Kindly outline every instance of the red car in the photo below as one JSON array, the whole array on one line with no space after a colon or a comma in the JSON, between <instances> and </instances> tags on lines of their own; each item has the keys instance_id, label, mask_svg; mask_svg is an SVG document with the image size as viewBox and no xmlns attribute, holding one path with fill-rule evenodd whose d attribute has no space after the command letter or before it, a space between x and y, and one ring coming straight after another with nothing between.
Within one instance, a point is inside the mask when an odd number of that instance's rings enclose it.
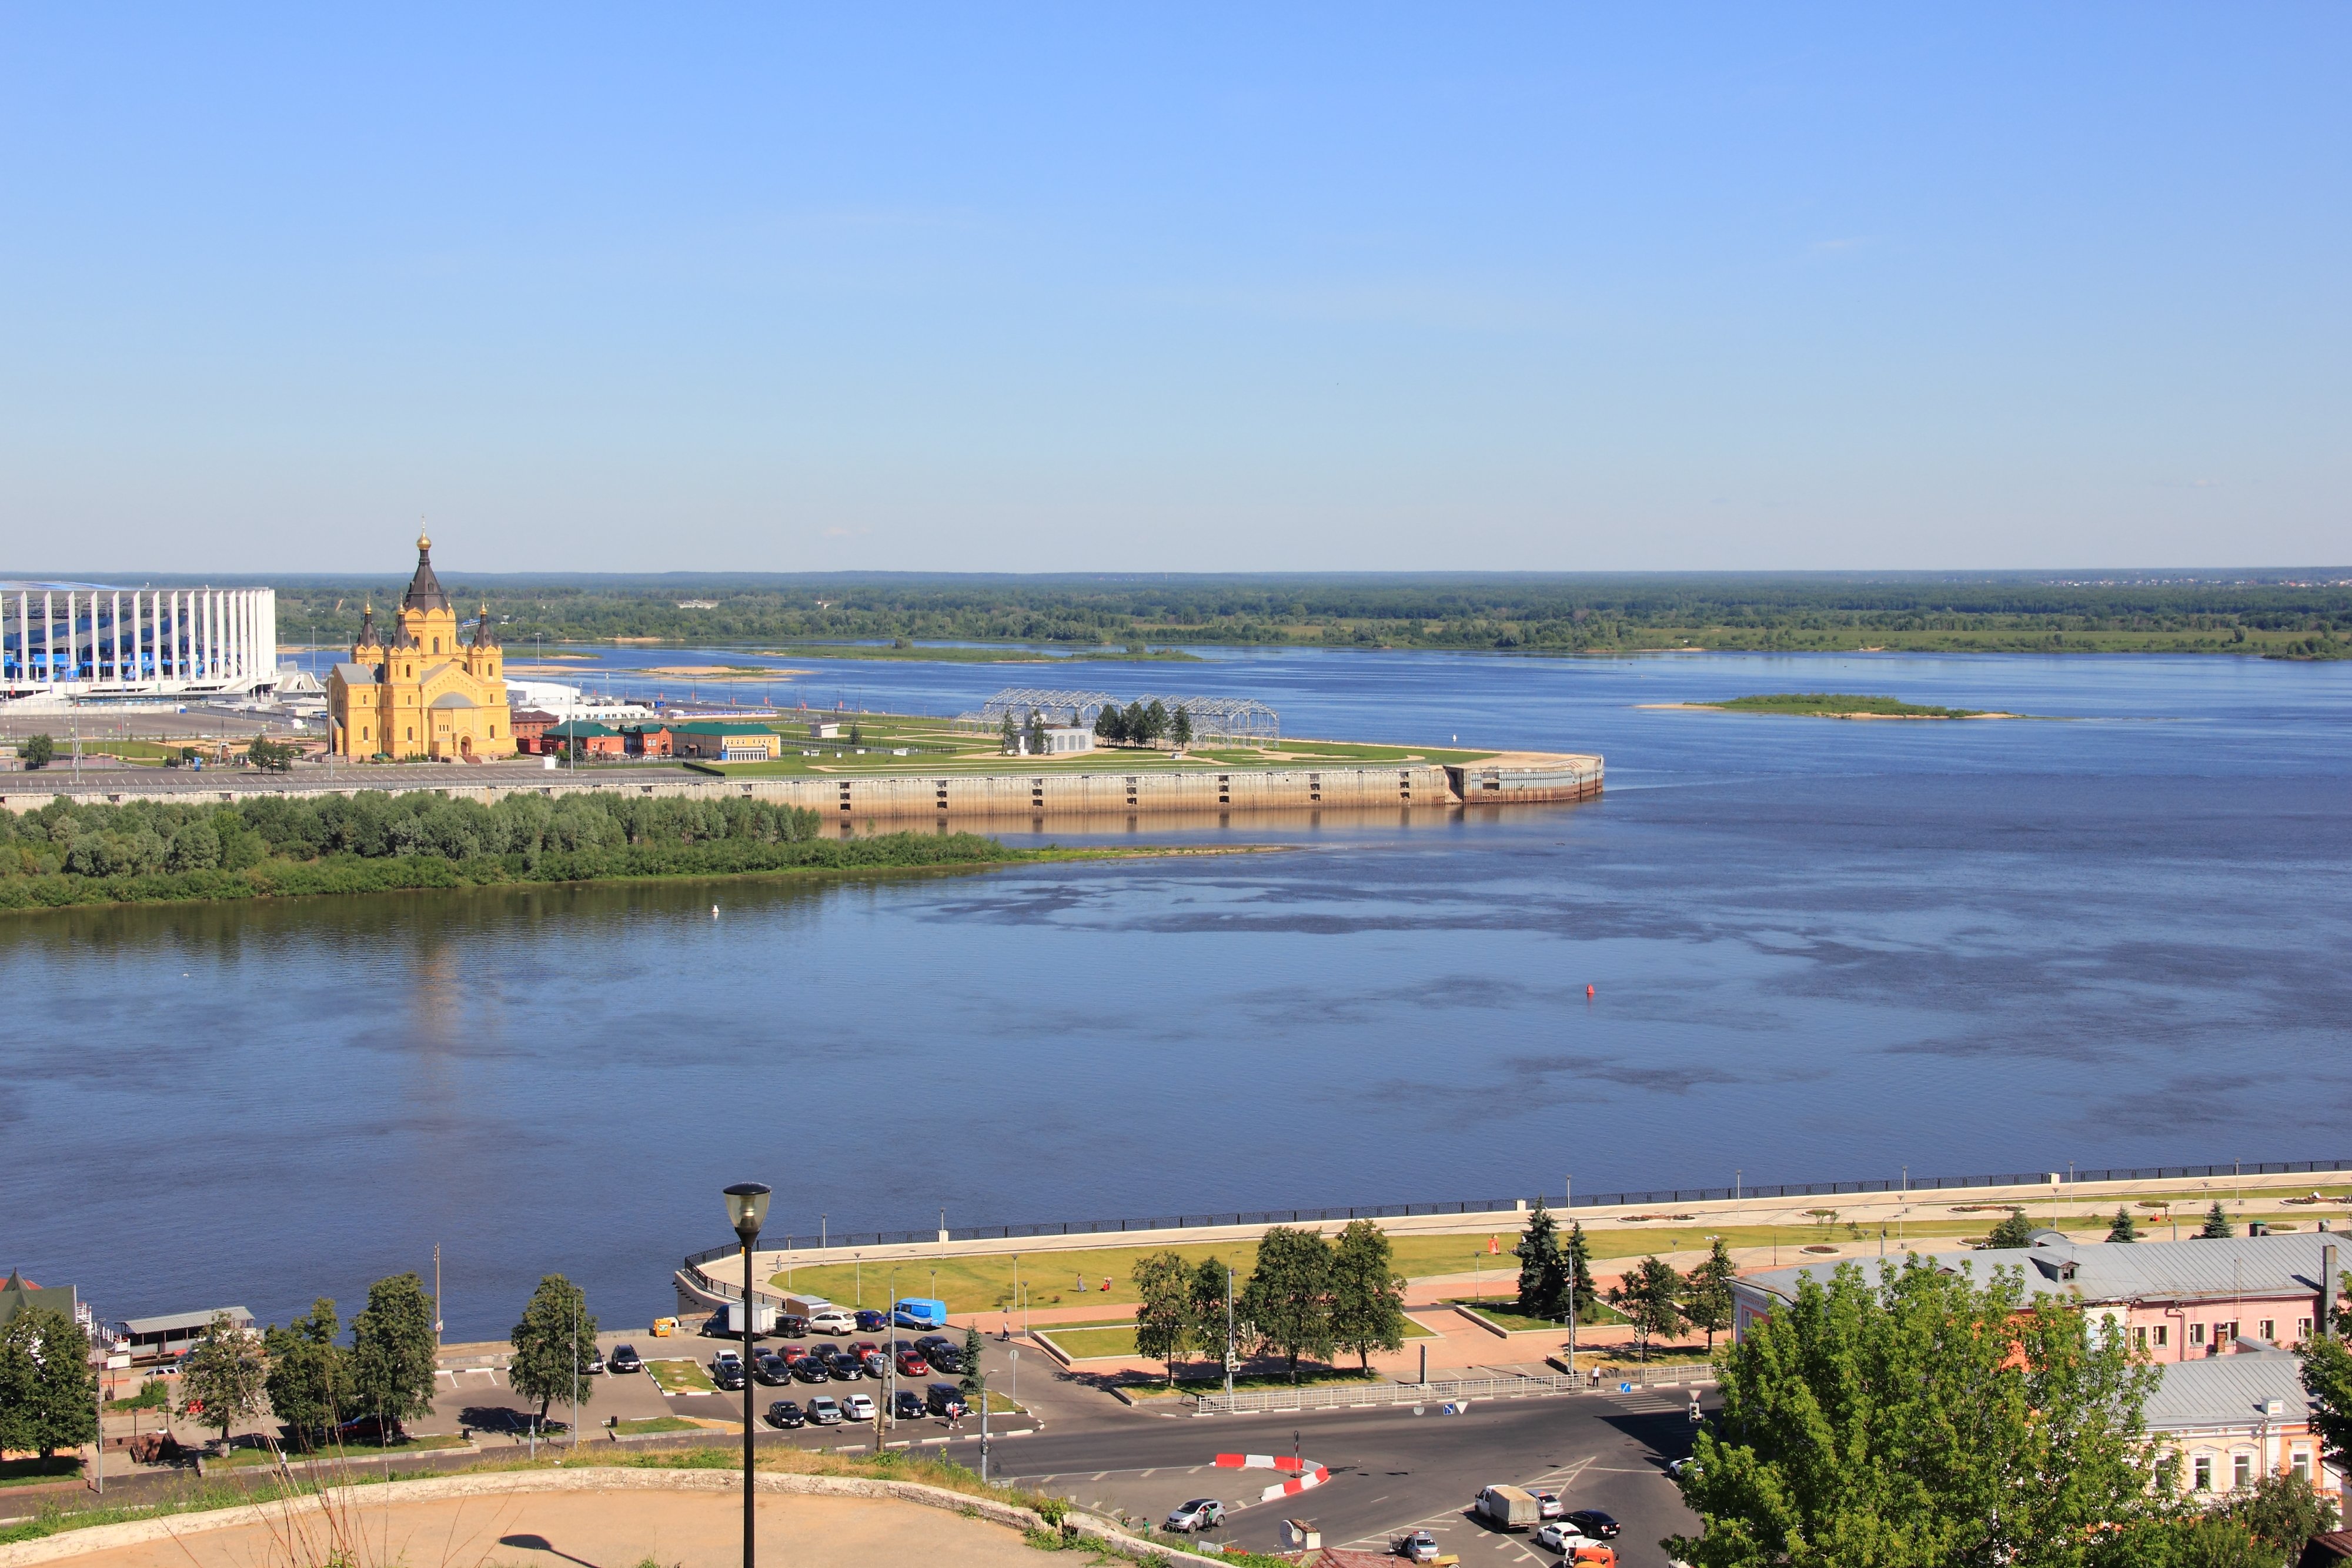
<instances>
[{"instance_id":1,"label":"red car","mask_svg":"<svg viewBox=\"0 0 2352 1568\"><path fill-rule=\"evenodd\" d=\"M911 1349L900 1351L896 1359L897 1370L901 1376L911 1377L921 1377L930 1375L930 1366L920 1354Z\"/></svg>"},{"instance_id":2,"label":"red car","mask_svg":"<svg viewBox=\"0 0 2352 1568\"><path fill-rule=\"evenodd\" d=\"M847 1347L848 1353L862 1361L879 1351L879 1347L875 1342L865 1340L851 1343Z\"/></svg>"},{"instance_id":3,"label":"red car","mask_svg":"<svg viewBox=\"0 0 2352 1568\"><path fill-rule=\"evenodd\" d=\"M787 1343L778 1348L774 1354L779 1354L788 1367L795 1364L809 1354L804 1346L793 1343Z\"/></svg>"}]
</instances>

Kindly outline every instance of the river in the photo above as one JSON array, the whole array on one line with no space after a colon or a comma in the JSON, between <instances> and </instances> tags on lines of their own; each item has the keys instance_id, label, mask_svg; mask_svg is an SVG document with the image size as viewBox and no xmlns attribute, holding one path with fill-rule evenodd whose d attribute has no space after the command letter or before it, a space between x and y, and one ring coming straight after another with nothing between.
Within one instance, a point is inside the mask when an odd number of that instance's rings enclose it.
<instances>
[{"instance_id":1,"label":"river","mask_svg":"<svg viewBox=\"0 0 2352 1568\"><path fill-rule=\"evenodd\" d=\"M2347 1155L2352 665L2187 658L1686 655L1575 661L1348 651L1232 652L1198 664L971 665L791 660L778 694L949 713L1010 682L1249 695L1276 706L1287 734L1603 751L1608 793L1580 806L1148 830L1155 841L1256 838L1297 846L1281 854L1053 866L870 883L598 887L15 916L0 921L1 1267L80 1290L107 1318L238 1303L278 1322L325 1293L354 1309L369 1279L443 1259L451 1337L502 1336L540 1272L571 1273L614 1323L665 1311L680 1254L726 1239L719 1188L749 1176L777 1187L772 1235L1196 1211L1555 1193L1762 1181ZM1658 710L1640 706L1777 690L1841 690L2052 716L2045 720L1880 724ZM744 662L668 650L622 663Z\"/></svg>"}]
</instances>

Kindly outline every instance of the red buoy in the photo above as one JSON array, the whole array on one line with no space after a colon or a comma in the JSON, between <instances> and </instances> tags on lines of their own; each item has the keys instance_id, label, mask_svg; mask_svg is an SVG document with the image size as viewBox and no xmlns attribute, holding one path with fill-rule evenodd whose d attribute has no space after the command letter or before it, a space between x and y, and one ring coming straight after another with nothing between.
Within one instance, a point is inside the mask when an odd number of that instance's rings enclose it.
<instances>
[{"instance_id":1,"label":"red buoy","mask_svg":"<svg viewBox=\"0 0 2352 1568\"><path fill-rule=\"evenodd\" d=\"M1587 987L1586 993L1589 1000L1595 995L1595 989L1594 986L1589 983Z\"/></svg>"}]
</instances>

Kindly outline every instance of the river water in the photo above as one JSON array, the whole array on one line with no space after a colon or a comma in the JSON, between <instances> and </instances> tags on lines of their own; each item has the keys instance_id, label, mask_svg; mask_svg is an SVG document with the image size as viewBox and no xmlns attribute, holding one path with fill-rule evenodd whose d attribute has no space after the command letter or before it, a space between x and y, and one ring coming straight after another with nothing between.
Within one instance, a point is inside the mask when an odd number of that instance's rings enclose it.
<instances>
[{"instance_id":1,"label":"river water","mask_svg":"<svg viewBox=\"0 0 2352 1568\"><path fill-rule=\"evenodd\" d=\"M949 713L1010 682L1259 696L1294 734L1603 751L1608 793L1581 806L1144 827L1153 842L1251 839L1297 846L1277 854L1061 866L852 884L607 887L15 916L0 922L0 1266L80 1289L109 1317L241 1302L269 1321L444 1253L450 1335L502 1335L540 1272L569 1271L611 1322L664 1311L680 1254L726 1239L718 1189L749 1176L778 1188L772 1235L1129 1215L1555 1193L1764 1181L2350 1155L2352 665L2158 657L1683 656L1582 661L1317 651L1221 654L1202 666L796 663L778 693ZM2065 722L1862 723L1654 710L1639 705L1787 689L1854 691L2054 716Z\"/></svg>"}]
</instances>

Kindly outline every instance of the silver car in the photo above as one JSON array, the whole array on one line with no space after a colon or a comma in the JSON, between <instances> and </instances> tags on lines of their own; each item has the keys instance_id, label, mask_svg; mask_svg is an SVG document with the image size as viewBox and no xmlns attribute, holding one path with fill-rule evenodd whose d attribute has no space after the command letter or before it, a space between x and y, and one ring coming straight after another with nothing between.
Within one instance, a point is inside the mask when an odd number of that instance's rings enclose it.
<instances>
[{"instance_id":1,"label":"silver car","mask_svg":"<svg viewBox=\"0 0 2352 1568\"><path fill-rule=\"evenodd\" d=\"M1171 1511L1164 1527L1171 1532L1191 1532L1214 1528L1223 1523L1223 1507L1218 1500L1203 1498L1188 1501Z\"/></svg>"},{"instance_id":2,"label":"silver car","mask_svg":"<svg viewBox=\"0 0 2352 1568\"><path fill-rule=\"evenodd\" d=\"M822 1426L842 1424L843 1416L839 1403L830 1396L817 1396L810 1400L806 1411L809 1422Z\"/></svg>"}]
</instances>

